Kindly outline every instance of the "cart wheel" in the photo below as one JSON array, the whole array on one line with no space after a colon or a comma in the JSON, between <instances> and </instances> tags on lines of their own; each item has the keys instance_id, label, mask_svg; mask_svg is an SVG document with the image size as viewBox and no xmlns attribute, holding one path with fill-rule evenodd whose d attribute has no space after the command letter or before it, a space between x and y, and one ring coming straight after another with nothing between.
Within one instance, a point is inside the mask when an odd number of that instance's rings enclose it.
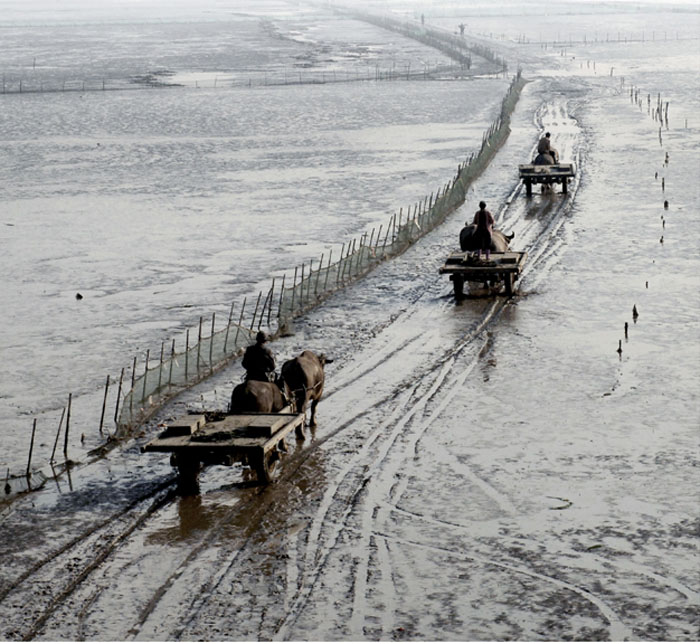
<instances>
[{"instance_id":1,"label":"cart wheel","mask_svg":"<svg viewBox=\"0 0 700 644\"><path fill-rule=\"evenodd\" d=\"M530 179L527 179L523 182L525 183L526 191L526 195L528 196L532 196L532 183Z\"/></svg>"},{"instance_id":2,"label":"cart wheel","mask_svg":"<svg viewBox=\"0 0 700 644\"><path fill-rule=\"evenodd\" d=\"M181 495L185 496L199 494L199 474L201 470L201 465L199 460L184 457L180 454L176 460L176 465L178 472L178 490Z\"/></svg>"},{"instance_id":3,"label":"cart wheel","mask_svg":"<svg viewBox=\"0 0 700 644\"><path fill-rule=\"evenodd\" d=\"M463 291L464 281L462 277L457 275L453 275L453 285L455 297L459 298L463 295Z\"/></svg>"},{"instance_id":4,"label":"cart wheel","mask_svg":"<svg viewBox=\"0 0 700 644\"><path fill-rule=\"evenodd\" d=\"M568 178L563 178L562 181L562 192L563 194L567 194L568 190Z\"/></svg>"},{"instance_id":5,"label":"cart wheel","mask_svg":"<svg viewBox=\"0 0 700 644\"><path fill-rule=\"evenodd\" d=\"M274 474L278 467L280 457L278 452L275 448L266 453L262 453L260 457L256 460L255 467L259 483L267 484L272 482Z\"/></svg>"},{"instance_id":6,"label":"cart wheel","mask_svg":"<svg viewBox=\"0 0 700 644\"><path fill-rule=\"evenodd\" d=\"M514 285L515 277L514 273L510 272L504 274L505 291L508 296L512 296L514 291Z\"/></svg>"},{"instance_id":7,"label":"cart wheel","mask_svg":"<svg viewBox=\"0 0 700 644\"><path fill-rule=\"evenodd\" d=\"M295 432L297 439L301 440L305 440L304 423L301 423L295 428Z\"/></svg>"}]
</instances>

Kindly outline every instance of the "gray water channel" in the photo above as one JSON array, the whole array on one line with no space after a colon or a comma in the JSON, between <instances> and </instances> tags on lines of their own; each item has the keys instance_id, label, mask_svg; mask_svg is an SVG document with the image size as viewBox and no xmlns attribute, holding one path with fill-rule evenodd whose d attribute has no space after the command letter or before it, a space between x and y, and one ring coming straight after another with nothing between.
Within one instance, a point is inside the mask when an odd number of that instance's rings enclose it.
<instances>
[{"instance_id":1,"label":"gray water channel","mask_svg":"<svg viewBox=\"0 0 700 644\"><path fill-rule=\"evenodd\" d=\"M317 429L291 448L275 484L258 487L244 467L211 467L202 474L200 495L179 498L166 456L139 454L139 446L159 431L159 424L188 410L223 407L243 371L237 363L174 401L137 437L2 510L4 638L152 640L695 640L699 632L698 507L698 245L700 198L698 190L697 63L691 44L581 45L562 54L509 39L503 51L523 64L528 83L513 119L511 135L458 212L406 252L296 321L293 334L273 344L279 361L308 348L331 355ZM437 270L481 198L488 203L500 227L516 234L512 247L529 252L528 264L512 300L479 290L456 303L449 282ZM541 132L550 130L563 158L576 162L579 174L566 197L558 191L526 197L518 183L516 166L528 159ZM670 101L668 127L629 96L632 88ZM674 25L677 14L649 13L655 26ZM488 32L488 21L469 16L475 31ZM516 33L538 33L519 16Z\"/></svg>"}]
</instances>

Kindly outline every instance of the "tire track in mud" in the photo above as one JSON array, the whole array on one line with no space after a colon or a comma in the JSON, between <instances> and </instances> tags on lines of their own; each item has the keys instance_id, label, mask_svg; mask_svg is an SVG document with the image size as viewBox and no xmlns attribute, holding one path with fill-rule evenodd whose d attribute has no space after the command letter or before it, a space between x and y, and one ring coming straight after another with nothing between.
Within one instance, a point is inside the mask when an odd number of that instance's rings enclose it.
<instances>
[{"instance_id":1,"label":"tire track in mud","mask_svg":"<svg viewBox=\"0 0 700 644\"><path fill-rule=\"evenodd\" d=\"M408 482L391 483L411 451L415 451L418 442L430 426L431 420L445 408L458 392L460 384L464 383L476 364L474 359L457 380L445 383L445 376L451 366L448 360L443 359L433 365L433 369L440 367L440 372L426 394L405 413L370 465L365 462L369 446L393 422L394 414L386 419L369 442L344 469L333 487L328 489L314 519L314 524L307 540L303 574L293 600L286 600L290 608L288 615L277 627L274 639L287 639L296 620L313 590L314 581L320 577L324 563L329 559L343 530L348 529L348 521L356 499L369 496L367 487L373 479L373 472L384 466L382 473L391 485L390 497L397 500ZM569 210L579 184L580 173L578 173L568 197L559 203L546 226L542 226L539 217L533 217L520 228L518 239L532 237L528 250L532 258L528 263L528 273L536 270L540 263L549 260L563 243L551 243L565 221L564 214ZM356 566L354 575L352 616L350 620L351 636L364 638L365 606L369 560L368 554ZM404 452L405 456L387 471L385 462L390 450L407 425L425 411L428 402L444 385L449 392L431 415L417 427ZM536 121L557 123L565 120L570 124L568 129L576 135L578 131L576 123L569 117L564 102L553 106L545 105L536 115ZM507 499L464 466L460 472L478 486L508 514L515 514L515 509ZM371 545L376 536L371 529L372 521L382 510L381 506L369 505L364 509L361 521L361 537L368 547L359 549L363 552L372 552ZM512 224L523 222L522 212L508 217L512 202L523 190L519 183L512 191L498 219ZM478 330L465 341L460 350L469 345L506 305L506 300L496 300L489 314L485 316ZM351 499L353 503L348 504L341 520L333 517L331 507L342 498ZM336 524L324 547L319 541L323 523ZM353 471L357 466L364 471L361 482L354 484L354 490L343 490L343 483L353 485ZM391 574L385 557L382 568L382 578L390 578ZM538 211L549 209L547 202L536 207ZM580 166L578 150L575 155L576 163Z\"/></svg>"},{"instance_id":2,"label":"tire track in mud","mask_svg":"<svg viewBox=\"0 0 700 644\"><path fill-rule=\"evenodd\" d=\"M386 417L363 452L336 479L321 503L305 542L298 533L289 545L297 565L288 565L286 604L289 608L288 616L273 629L277 639L291 630L337 542L341 530L332 526L345 526L371 480L378 478L384 463L405 427L417 421L443 386L449 386L446 379L456 355L466 351L473 351L471 366L464 373L465 379L479 359L475 341L489 326L507 304L507 300L497 297L473 328L457 346L439 355L433 364L415 374L419 385L404 381L375 403L379 407L394 407L400 411ZM137 529L143 528L150 517L173 499L170 493L154 499L156 491L69 543L18 578L0 598L0 605L8 597L34 595L33 584L42 584L40 572L48 566L55 568L60 559L68 562L78 552L85 556L92 543L104 538L109 543L97 552L90 552L77 573L72 569L62 588L51 593L49 603L22 620L15 630L23 631L22 637L29 640L36 636L51 618L60 604L65 603L90 576L94 577L103 565L129 538ZM217 560L222 566L211 566L185 614L181 612L169 632L180 636L196 619L211 594L234 569L240 552L244 550L269 507L275 503L275 499L261 499L257 494L232 509L211 527L190 554L151 595L129 632L130 638L137 638L143 626L161 603L167 600L167 594L173 583L195 567L200 556L217 536L222 526L251 508L256 516L249 526L234 555L226 553ZM524 273L528 275L554 251L548 250L548 240L559 230L564 220L561 211L574 198L571 193L569 198L558 205L547 226L537 233L541 220L537 215L525 224L517 213L513 218L521 227L519 238L533 236L530 251L535 251ZM350 387L358 379L371 374L380 363L411 349L423 337L419 334L410 338L386 342L384 349L371 364L357 362L354 370L349 370L325 396L328 400ZM298 454L293 455L279 483L291 480L295 472L311 455L357 420L373 413L374 405L357 413ZM384 538L371 532L372 512L383 512L375 506L365 514L362 532L366 539L378 539L381 549L382 574L391 579L390 554ZM362 623L366 609L361 583L357 588L353 602L353 628ZM99 595L99 591L88 596L77 609L80 621L79 632L84 633L84 618ZM392 482L386 477L392 487L389 498L400 498L407 481ZM514 189L502 215L507 222L512 199L520 194L521 185ZM365 579L369 561L363 561L354 577ZM121 517L133 512L125 527L115 530ZM43 583L55 584L56 573L48 571ZM396 427L387 439L382 432L395 423ZM431 370L440 366L438 377L431 381ZM345 504L345 510L339 518L335 506ZM537 205L537 212L546 211L549 206L545 203ZM401 314L387 326L400 321L411 312ZM401 406L417 397L408 411ZM330 536L324 536L323 532L326 525L331 525ZM427 394L418 395L421 387L427 387ZM362 460L374 454L369 465ZM139 509L150 500L152 504L149 508ZM387 615L384 619L386 630L390 621ZM395 472L400 464L395 464L390 471ZM412 445L415 450L419 436Z\"/></svg>"},{"instance_id":3,"label":"tire track in mud","mask_svg":"<svg viewBox=\"0 0 700 644\"><path fill-rule=\"evenodd\" d=\"M410 455L415 452L418 442L430 426L431 420L447 407L478 363L479 355L488 344L488 339L479 348L473 344L507 304L506 300L496 299L474 330L465 337L460 344L427 368L404 402L400 397L394 401L398 410L380 423L336 479L332 487L328 488L314 518L307 541L299 587L292 600L287 599L290 610L284 621L276 628L275 639L288 639L297 616L301 615L305 604L343 532L349 528L348 523L351 514L362 497L368 496L367 488L380 474L388 481L383 487L389 487L391 496L400 497L408 481L395 483L396 474ZM364 557L356 567L354 575L353 612L350 624L352 636L363 638L365 635L360 626L364 621L364 609L366 581L369 561ZM500 493L470 471L470 478L510 513L515 509ZM362 535L367 543L373 538L371 527L376 512L381 511L379 506L365 507L361 523L364 527ZM392 469L387 469L387 458L399 439L406 441L406 428L413 433L403 451L406 456L395 460ZM464 351L471 351L472 355L468 365L458 377L449 378L457 356ZM447 389L447 394L425 421L421 419L426 413L426 408L443 388ZM368 411L349 420L323 439L328 440ZM333 507L344 501L346 505L343 515L339 520L333 514ZM332 526L331 533L322 545L321 535L324 523ZM428 388L427 392L405 409L404 405L417 395L420 388ZM371 464L366 461L371 449L375 452ZM384 578L391 578L390 570L382 570ZM427 379L438 370L431 383ZM416 423L417 429L410 430L410 425Z\"/></svg>"},{"instance_id":4,"label":"tire track in mud","mask_svg":"<svg viewBox=\"0 0 700 644\"><path fill-rule=\"evenodd\" d=\"M13 582L0 597L0 604L22 605L19 611L19 624L14 625L4 624L10 639L33 640L55 612L90 574L98 568L116 549L126 539L154 513L170 501L169 484L164 484L78 537L33 566ZM47 599L43 607L37 607L35 603L37 593ZM69 574L65 575L56 572L57 566ZM9 612L5 610L5 619L9 618ZM57 582L64 582L58 588Z\"/></svg>"},{"instance_id":5,"label":"tire track in mud","mask_svg":"<svg viewBox=\"0 0 700 644\"><path fill-rule=\"evenodd\" d=\"M493 566L514 573L527 576L570 591L582 597L594 605L605 618L610 626L610 641L621 641L634 639L632 630L626 626L609 606L598 597L588 591L550 576L544 575L520 566L509 564L475 555L459 552L446 548L405 539L398 538L392 535L379 533L381 537L391 542L398 543L416 548L427 550L450 557L457 557L487 566Z\"/></svg>"}]
</instances>

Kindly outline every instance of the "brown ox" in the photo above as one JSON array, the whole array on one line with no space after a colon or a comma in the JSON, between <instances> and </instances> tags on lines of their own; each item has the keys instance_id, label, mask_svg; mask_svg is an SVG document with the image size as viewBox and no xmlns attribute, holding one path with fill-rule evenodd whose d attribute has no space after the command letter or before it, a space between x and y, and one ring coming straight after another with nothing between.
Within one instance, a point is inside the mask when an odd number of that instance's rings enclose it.
<instances>
[{"instance_id":1,"label":"brown ox","mask_svg":"<svg viewBox=\"0 0 700 644\"><path fill-rule=\"evenodd\" d=\"M460 247L462 251L473 251L478 250L479 246L477 242L474 234L476 230L476 225L467 223L464 228L460 231ZM506 252L509 248L509 244L515 234L505 235L501 230L495 229L492 232L492 236L490 248L490 252Z\"/></svg>"},{"instance_id":2,"label":"brown ox","mask_svg":"<svg viewBox=\"0 0 700 644\"><path fill-rule=\"evenodd\" d=\"M311 407L310 426L316 426L315 411L323 391L324 381L324 365L333 361L327 358L322 354L318 355L306 349L298 356L285 362L281 369L281 375L296 402L296 408L298 412L305 412L307 403L311 400Z\"/></svg>"},{"instance_id":3,"label":"brown ox","mask_svg":"<svg viewBox=\"0 0 700 644\"><path fill-rule=\"evenodd\" d=\"M232 394L229 412L233 414L251 412L273 413L278 412L286 406L287 402L285 397L279 387L274 383L252 380L248 380L234 387Z\"/></svg>"}]
</instances>

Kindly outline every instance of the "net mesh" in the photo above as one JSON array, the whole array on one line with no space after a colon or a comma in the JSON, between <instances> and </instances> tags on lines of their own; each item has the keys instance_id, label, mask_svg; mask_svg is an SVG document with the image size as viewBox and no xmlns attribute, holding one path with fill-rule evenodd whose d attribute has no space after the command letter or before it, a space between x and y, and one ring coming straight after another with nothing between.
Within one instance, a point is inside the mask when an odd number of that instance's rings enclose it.
<instances>
[{"instance_id":1,"label":"net mesh","mask_svg":"<svg viewBox=\"0 0 700 644\"><path fill-rule=\"evenodd\" d=\"M285 285L286 278L277 286L275 279L264 297L262 291L258 296L250 326L242 326L244 302L238 322L229 320L225 328L203 338L201 319L196 343L189 345L189 332L184 352L176 352L173 345L168 356L162 351L157 366L149 366L147 357L144 371L139 377L133 377L131 388L123 398L118 423L119 432L128 431L146 420L168 399L177 393L200 382L225 365L253 341L255 333L263 326L273 329L273 337L288 327L294 318L311 309L339 289L369 272L382 261L399 255L424 235L444 221L447 216L464 203L467 188L483 171L508 135L510 116L518 100L524 82L519 71L514 77L503 100L499 116L484 134L480 149L459 165L455 176L435 193L392 216L387 223L342 246L339 256L334 260L331 252L325 262L323 256L314 269L313 262L295 270L291 285Z\"/></svg>"}]
</instances>

